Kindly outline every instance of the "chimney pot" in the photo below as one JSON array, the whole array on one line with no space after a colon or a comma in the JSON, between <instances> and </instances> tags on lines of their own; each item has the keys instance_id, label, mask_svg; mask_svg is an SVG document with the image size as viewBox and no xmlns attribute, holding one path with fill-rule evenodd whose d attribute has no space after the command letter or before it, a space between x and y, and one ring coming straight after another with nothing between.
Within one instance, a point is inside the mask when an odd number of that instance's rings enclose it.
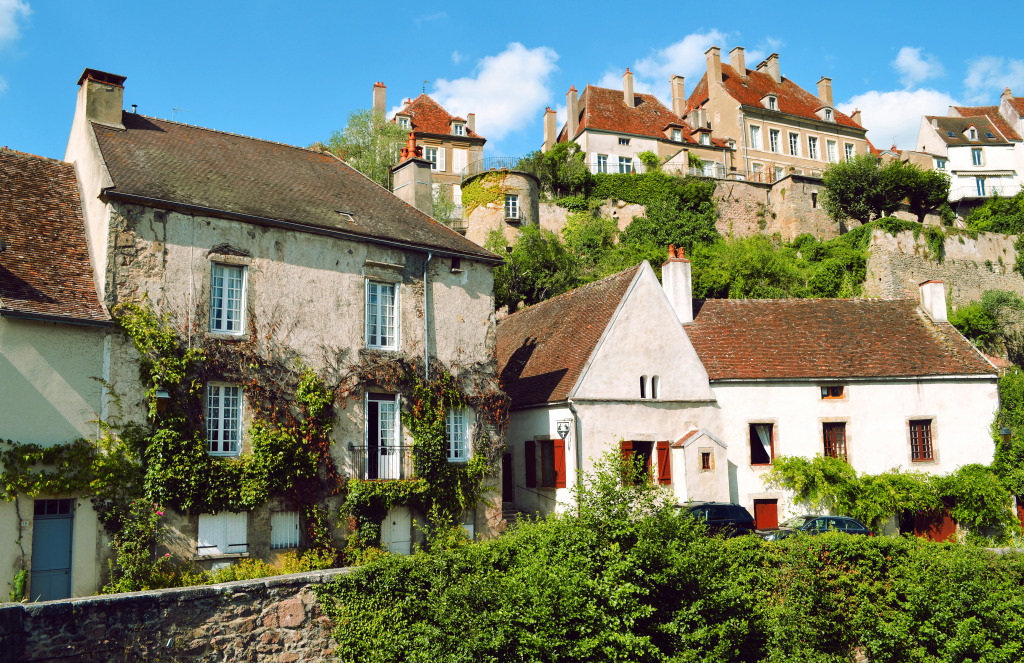
<instances>
[{"instance_id":1,"label":"chimney pot","mask_svg":"<svg viewBox=\"0 0 1024 663\"><path fill-rule=\"evenodd\" d=\"M414 132L409 132L406 146L401 149L399 164L392 169L393 181L393 193L408 204L431 216L433 212L432 179L430 163L421 157L422 149L416 145Z\"/></svg>"},{"instance_id":2,"label":"chimney pot","mask_svg":"<svg viewBox=\"0 0 1024 663\"><path fill-rule=\"evenodd\" d=\"M920 284L919 288L921 307L933 322L948 322L945 293L944 285L942 281L934 280L929 280Z\"/></svg>"},{"instance_id":3,"label":"chimney pot","mask_svg":"<svg viewBox=\"0 0 1024 663\"><path fill-rule=\"evenodd\" d=\"M745 56L743 47L737 46L730 51L731 66L735 71L737 75L746 77Z\"/></svg>"},{"instance_id":4,"label":"chimney pot","mask_svg":"<svg viewBox=\"0 0 1024 663\"><path fill-rule=\"evenodd\" d=\"M633 75L628 68L627 68L623 76L623 92L625 105L630 108L635 107L635 102L633 84Z\"/></svg>"}]
</instances>

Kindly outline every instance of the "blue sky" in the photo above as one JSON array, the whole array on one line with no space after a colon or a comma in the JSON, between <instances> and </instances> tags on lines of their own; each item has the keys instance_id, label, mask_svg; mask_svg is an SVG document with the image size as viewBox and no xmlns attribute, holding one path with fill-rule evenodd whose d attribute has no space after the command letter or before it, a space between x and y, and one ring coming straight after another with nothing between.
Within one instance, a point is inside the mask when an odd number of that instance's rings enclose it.
<instances>
[{"instance_id":1,"label":"blue sky","mask_svg":"<svg viewBox=\"0 0 1024 663\"><path fill-rule=\"evenodd\" d=\"M715 17L715 3L574 3L571 7L551 2L446 5L438 3L242 2L91 2L87 0L0 0L0 145L61 159L74 111L76 81L86 66L127 76L124 104L150 116L176 119L187 123L299 145L325 139L344 126L349 112L370 106L373 81L386 82L390 109L425 89L455 114L477 113L477 128L488 140L488 156L519 156L540 146L542 115L547 105L564 112L565 94L571 84L580 90L588 83L619 87L626 66L636 73L636 91L651 91L667 103L669 75L682 74L690 91L703 73L705 48L744 46L751 67L767 54L778 51L783 75L814 92L821 75L832 76L835 103L844 110L860 107L871 139L879 146L913 147L921 114L942 114L952 102L994 104L1006 85L1024 97L1024 54L1013 48L1024 11L1002 9L990 18L951 3L731 3L721 17Z\"/></svg>"}]
</instances>

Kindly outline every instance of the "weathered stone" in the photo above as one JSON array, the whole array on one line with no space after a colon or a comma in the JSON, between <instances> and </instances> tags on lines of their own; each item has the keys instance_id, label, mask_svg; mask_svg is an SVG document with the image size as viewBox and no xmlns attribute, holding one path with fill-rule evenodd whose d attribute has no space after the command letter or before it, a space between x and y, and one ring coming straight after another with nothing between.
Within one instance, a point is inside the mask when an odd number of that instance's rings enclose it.
<instances>
[{"instance_id":1,"label":"weathered stone","mask_svg":"<svg viewBox=\"0 0 1024 663\"><path fill-rule=\"evenodd\" d=\"M278 658L279 663L292 663L299 660L300 656L295 653L289 652L281 654Z\"/></svg>"},{"instance_id":2,"label":"weathered stone","mask_svg":"<svg viewBox=\"0 0 1024 663\"><path fill-rule=\"evenodd\" d=\"M305 619L305 608L300 599L294 598L281 602L278 607L278 615L280 626L290 628L299 626Z\"/></svg>"}]
</instances>

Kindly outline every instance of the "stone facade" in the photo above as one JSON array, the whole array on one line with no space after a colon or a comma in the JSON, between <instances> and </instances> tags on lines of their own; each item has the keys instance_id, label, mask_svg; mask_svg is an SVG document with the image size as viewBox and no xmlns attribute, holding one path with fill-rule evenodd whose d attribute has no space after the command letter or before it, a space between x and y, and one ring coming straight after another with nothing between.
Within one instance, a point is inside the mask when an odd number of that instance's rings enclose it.
<instances>
[{"instance_id":1,"label":"stone facade","mask_svg":"<svg viewBox=\"0 0 1024 663\"><path fill-rule=\"evenodd\" d=\"M28 604L12 603L0 605L0 663L60 660L69 663L118 660L133 661L265 661L287 662L325 660L332 655L331 623L318 606L314 588L347 573L352 569L338 569L213 585L169 589Z\"/></svg>"},{"instance_id":2,"label":"stone facade","mask_svg":"<svg viewBox=\"0 0 1024 663\"><path fill-rule=\"evenodd\" d=\"M465 237L479 245L484 245L491 231L500 229L510 243L514 240L518 228L524 225L541 223L542 227L539 198L539 182L535 176L519 171L502 170L498 171L488 171L467 179L463 184L463 207L466 211L464 223L466 227ZM510 195L518 196L516 206L516 216L510 219L506 212L506 198ZM481 203L471 198L480 191L486 199ZM560 224L556 230L562 230ZM561 220L564 226L564 215Z\"/></svg>"}]
</instances>

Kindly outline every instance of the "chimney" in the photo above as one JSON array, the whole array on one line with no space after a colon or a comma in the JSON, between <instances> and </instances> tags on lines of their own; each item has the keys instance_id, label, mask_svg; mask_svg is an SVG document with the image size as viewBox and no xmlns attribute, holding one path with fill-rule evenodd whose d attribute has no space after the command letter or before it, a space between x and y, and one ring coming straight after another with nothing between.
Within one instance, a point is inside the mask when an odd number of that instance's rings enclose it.
<instances>
[{"instance_id":1,"label":"chimney","mask_svg":"<svg viewBox=\"0 0 1024 663\"><path fill-rule=\"evenodd\" d=\"M737 46L730 51L731 66L739 76L746 76L745 58L744 51L742 47Z\"/></svg>"},{"instance_id":2,"label":"chimney","mask_svg":"<svg viewBox=\"0 0 1024 663\"><path fill-rule=\"evenodd\" d=\"M722 75L720 55L720 48L716 46L712 46L705 53L706 57L708 85L715 83L721 83L722 79Z\"/></svg>"},{"instance_id":3,"label":"chimney","mask_svg":"<svg viewBox=\"0 0 1024 663\"><path fill-rule=\"evenodd\" d=\"M937 117L933 116L930 121L930 123L933 129L938 130L938 126Z\"/></svg>"},{"instance_id":4,"label":"chimney","mask_svg":"<svg viewBox=\"0 0 1024 663\"><path fill-rule=\"evenodd\" d=\"M127 77L87 68L83 72L78 82L80 89L78 95L78 105L83 112L85 119L118 128L124 129L122 122L123 94L124 90L123 84Z\"/></svg>"},{"instance_id":5,"label":"chimney","mask_svg":"<svg viewBox=\"0 0 1024 663\"><path fill-rule=\"evenodd\" d=\"M475 132L475 113L467 113L467 127L470 132Z\"/></svg>"},{"instance_id":6,"label":"chimney","mask_svg":"<svg viewBox=\"0 0 1024 663\"><path fill-rule=\"evenodd\" d=\"M851 115L851 119L858 125L863 127L861 113L860 109L855 109Z\"/></svg>"},{"instance_id":7,"label":"chimney","mask_svg":"<svg viewBox=\"0 0 1024 663\"><path fill-rule=\"evenodd\" d=\"M683 248L676 250L675 246L670 244L668 260L662 265L662 276L663 288L680 321L684 324L693 322L691 263L685 257Z\"/></svg>"},{"instance_id":8,"label":"chimney","mask_svg":"<svg viewBox=\"0 0 1024 663\"><path fill-rule=\"evenodd\" d=\"M633 75L628 68L627 68L623 76L623 89L625 105L630 108L635 107L633 80Z\"/></svg>"},{"instance_id":9,"label":"chimney","mask_svg":"<svg viewBox=\"0 0 1024 663\"><path fill-rule=\"evenodd\" d=\"M422 152L422 148L416 146L414 132L409 132L406 146L402 148L399 164L392 168L393 184L393 193L408 204L431 216L433 212L431 164L420 156Z\"/></svg>"},{"instance_id":10,"label":"chimney","mask_svg":"<svg viewBox=\"0 0 1024 663\"><path fill-rule=\"evenodd\" d=\"M919 287L921 307L933 322L948 322L944 285L942 281L932 280L921 283Z\"/></svg>"},{"instance_id":11,"label":"chimney","mask_svg":"<svg viewBox=\"0 0 1024 663\"><path fill-rule=\"evenodd\" d=\"M372 110L386 115L386 87L383 82L375 82L373 88L373 101Z\"/></svg>"},{"instance_id":12,"label":"chimney","mask_svg":"<svg viewBox=\"0 0 1024 663\"><path fill-rule=\"evenodd\" d=\"M567 140L571 141L575 138L578 126L578 119L579 115L578 106L578 99L577 90L572 85L566 95L567 107Z\"/></svg>"},{"instance_id":13,"label":"chimney","mask_svg":"<svg viewBox=\"0 0 1024 663\"><path fill-rule=\"evenodd\" d=\"M671 77L672 107L674 113L682 119L686 106L685 88L683 76L675 75Z\"/></svg>"},{"instance_id":14,"label":"chimney","mask_svg":"<svg viewBox=\"0 0 1024 663\"><path fill-rule=\"evenodd\" d=\"M1002 103L1003 100L1008 103L1012 102L1013 94L1010 87L1006 87L1003 91L1000 98Z\"/></svg>"},{"instance_id":15,"label":"chimney","mask_svg":"<svg viewBox=\"0 0 1024 663\"><path fill-rule=\"evenodd\" d=\"M765 60L768 75L778 84L780 84L782 79L780 69L778 53L773 53Z\"/></svg>"},{"instance_id":16,"label":"chimney","mask_svg":"<svg viewBox=\"0 0 1024 663\"><path fill-rule=\"evenodd\" d=\"M557 117L556 112L549 107L546 108L543 123L543 130L544 138L542 147L542 151L546 152L553 148L557 139Z\"/></svg>"},{"instance_id":17,"label":"chimney","mask_svg":"<svg viewBox=\"0 0 1024 663\"><path fill-rule=\"evenodd\" d=\"M833 105L832 85L831 78L827 77L822 77L818 82L818 96L819 98L825 106L832 107Z\"/></svg>"}]
</instances>

